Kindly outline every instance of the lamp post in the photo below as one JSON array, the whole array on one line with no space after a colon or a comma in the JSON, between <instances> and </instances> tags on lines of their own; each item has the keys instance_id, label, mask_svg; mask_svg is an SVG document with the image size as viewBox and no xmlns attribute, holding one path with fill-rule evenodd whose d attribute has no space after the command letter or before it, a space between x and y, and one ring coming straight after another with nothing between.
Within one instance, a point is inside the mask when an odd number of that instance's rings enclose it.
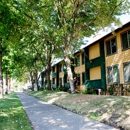
<instances>
[{"instance_id":1,"label":"lamp post","mask_svg":"<svg viewBox=\"0 0 130 130\"><path fill-rule=\"evenodd\" d=\"M3 82L2 69L2 38L0 38L0 98L3 98Z\"/></svg>"}]
</instances>

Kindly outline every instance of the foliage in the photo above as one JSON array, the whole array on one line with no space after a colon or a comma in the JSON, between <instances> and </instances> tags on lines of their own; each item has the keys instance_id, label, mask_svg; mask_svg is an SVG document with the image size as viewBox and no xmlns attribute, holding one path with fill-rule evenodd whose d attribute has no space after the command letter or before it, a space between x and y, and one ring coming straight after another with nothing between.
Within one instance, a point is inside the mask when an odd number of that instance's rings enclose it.
<instances>
[{"instance_id":1,"label":"foliage","mask_svg":"<svg viewBox=\"0 0 130 130\"><path fill-rule=\"evenodd\" d=\"M89 118L96 120L98 120L102 117L96 112L92 112L92 114L91 112Z\"/></svg>"},{"instance_id":2,"label":"foliage","mask_svg":"<svg viewBox=\"0 0 130 130\"><path fill-rule=\"evenodd\" d=\"M91 87L89 87L85 88L85 90L83 92L83 94L96 94L95 89Z\"/></svg>"},{"instance_id":3,"label":"foliage","mask_svg":"<svg viewBox=\"0 0 130 130\"><path fill-rule=\"evenodd\" d=\"M130 91L130 87L126 90L128 90L129 93Z\"/></svg>"},{"instance_id":4,"label":"foliage","mask_svg":"<svg viewBox=\"0 0 130 130\"><path fill-rule=\"evenodd\" d=\"M124 13L129 12L130 2L127 0L116 0L106 1L102 0L98 1L94 0L90 1L78 0L69 1L63 0L39 0L35 1L29 0L28 1L22 0L11 0L9 1L1 0L0 5L0 38L2 38L2 45L8 53L3 53L3 70L8 71L9 75L20 80L25 79L25 82L28 78L28 73L36 73L37 71L41 71L43 67L47 67L48 72L50 71L50 67L52 62L55 57L64 57L65 63L66 61L66 66L70 68L71 64L70 59L71 55L75 52L75 50L79 49L83 42L84 37L88 37L90 36L99 30L107 26L111 27L111 23L119 24L120 23L116 16L118 16ZM69 79L72 79L72 75L71 70L68 74Z\"/></svg>"},{"instance_id":5,"label":"foliage","mask_svg":"<svg viewBox=\"0 0 130 130\"><path fill-rule=\"evenodd\" d=\"M2 99L0 99L0 129L3 130L7 130L5 129L9 130L13 129L17 130L24 129L28 130L32 130L31 125L26 115L22 105L18 99L18 98L15 93L11 93L7 95L4 95L6 96Z\"/></svg>"},{"instance_id":6,"label":"foliage","mask_svg":"<svg viewBox=\"0 0 130 130\"><path fill-rule=\"evenodd\" d=\"M88 37L90 36L102 28L103 28L110 25L114 22L119 24L119 20L115 17L121 14L122 13L122 9L124 9L124 13L127 10L126 6L129 7L129 2L125 4L122 0L110 1L104 2L104 0L96 1L86 1L82 0L78 1L77 0L71 1L61 0L63 1L57 0L53 0L52 4L49 0L49 3L54 6L50 6L45 10L51 15L47 15L46 17L47 18L40 21L40 24L43 23L42 25L43 29L44 27L43 32L44 37L47 41L49 38L49 42L55 47L64 58L67 68L68 78L70 82L70 84L71 92L74 93L74 86L71 80L73 76L72 75L70 57L79 47L81 44L79 41L83 39L84 37Z\"/></svg>"},{"instance_id":7,"label":"foliage","mask_svg":"<svg viewBox=\"0 0 130 130\"><path fill-rule=\"evenodd\" d=\"M110 95L114 95L115 90L116 92L115 85L110 85L110 87L106 90L108 91Z\"/></svg>"},{"instance_id":8,"label":"foliage","mask_svg":"<svg viewBox=\"0 0 130 130\"><path fill-rule=\"evenodd\" d=\"M22 33L24 29L22 29L28 26L26 25L30 22L25 22L26 20L23 13L17 9L20 3L16 1L11 0L7 2L8 1L2 0L0 2L0 37L1 39L2 37L2 65L3 75L6 74L8 74L9 77L17 77L22 75L21 72L24 74L23 67L19 66L18 61L16 58L17 56L18 58L20 53L16 47L18 47L19 40L21 39L21 31ZM22 63L19 57L19 63L20 61L22 65L23 63L23 61Z\"/></svg>"},{"instance_id":9,"label":"foliage","mask_svg":"<svg viewBox=\"0 0 130 130\"><path fill-rule=\"evenodd\" d=\"M2 38L4 44L6 41L7 40L12 37L14 39L15 39L17 34L18 34L19 30L19 28L22 24L22 26L26 23L23 20L23 16L21 12L19 12L13 7L12 2L13 1L10 1L6 2L5 0L1 0L0 3L0 8L1 6L0 11L0 38Z\"/></svg>"}]
</instances>

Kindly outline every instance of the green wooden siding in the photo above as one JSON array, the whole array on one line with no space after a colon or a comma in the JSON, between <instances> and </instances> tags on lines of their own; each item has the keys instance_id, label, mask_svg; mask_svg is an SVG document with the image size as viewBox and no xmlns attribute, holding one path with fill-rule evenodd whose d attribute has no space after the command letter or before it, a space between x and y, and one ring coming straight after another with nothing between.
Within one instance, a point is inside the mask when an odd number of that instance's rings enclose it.
<instances>
[{"instance_id":1,"label":"green wooden siding","mask_svg":"<svg viewBox=\"0 0 130 130\"><path fill-rule=\"evenodd\" d=\"M102 87L101 80L87 80L86 83L86 87L89 88L90 87L96 89L102 88L103 89Z\"/></svg>"},{"instance_id":2,"label":"green wooden siding","mask_svg":"<svg viewBox=\"0 0 130 130\"><path fill-rule=\"evenodd\" d=\"M89 60L89 47L86 47L85 50L85 67L86 83L86 87L90 86L89 85L93 88L100 88L104 90L106 90L106 84L105 69L105 58L104 53L105 55L104 50L104 41L100 41L99 45L100 49L100 57L94 58L96 59ZM90 74L89 70L92 68L96 67L99 66L101 67L101 79L97 80L90 80Z\"/></svg>"},{"instance_id":3,"label":"green wooden siding","mask_svg":"<svg viewBox=\"0 0 130 130\"><path fill-rule=\"evenodd\" d=\"M88 59L88 62L86 64L86 68L88 69L93 68L99 66L100 66L102 61L101 62L101 57L97 57L99 58L96 58L92 60L89 61Z\"/></svg>"},{"instance_id":4,"label":"green wooden siding","mask_svg":"<svg viewBox=\"0 0 130 130\"><path fill-rule=\"evenodd\" d=\"M100 55L101 59L101 81L102 87L105 91L106 89L106 77L105 64L105 58L104 45L104 41L101 41L100 44L100 53L101 57Z\"/></svg>"}]
</instances>

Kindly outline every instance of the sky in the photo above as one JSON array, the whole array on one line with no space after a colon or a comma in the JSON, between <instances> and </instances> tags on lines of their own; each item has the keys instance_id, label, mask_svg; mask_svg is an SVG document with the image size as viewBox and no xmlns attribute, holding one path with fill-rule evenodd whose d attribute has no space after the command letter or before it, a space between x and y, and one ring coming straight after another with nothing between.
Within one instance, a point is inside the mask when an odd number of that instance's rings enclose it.
<instances>
[{"instance_id":1,"label":"sky","mask_svg":"<svg viewBox=\"0 0 130 130\"><path fill-rule=\"evenodd\" d=\"M123 25L129 22L130 20L130 14L124 14L118 17L120 20L122 24ZM103 32L103 30L99 31L99 38L101 34L102 37L103 36L106 34L110 33L112 30L109 28L105 29ZM120 27L114 27L116 29ZM98 35L97 34L97 36L98 36ZM95 36L95 38L96 38L96 37Z\"/></svg>"},{"instance_id":2,"label":"sky","mask_svg":"<svg viewBox=\"0 0 130 130\"><path fill-rule=\"evenodd\" d=\"M122 23L124 24L130 21L130 14L128 15L129 14L125 14L123 15L122 15L119 17Z\"/></svg>"}]
</instances>

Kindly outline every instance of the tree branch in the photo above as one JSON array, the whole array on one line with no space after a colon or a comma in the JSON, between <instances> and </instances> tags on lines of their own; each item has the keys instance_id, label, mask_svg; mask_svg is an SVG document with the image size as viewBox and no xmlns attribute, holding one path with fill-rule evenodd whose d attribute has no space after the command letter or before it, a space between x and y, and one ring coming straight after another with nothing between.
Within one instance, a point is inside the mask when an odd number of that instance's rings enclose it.
<instances>
[{"instance_id":1,"label":"tree branch","mask_svg":"<svg viewBox=\"0 0 130 130\"><path fill-rule=\"evenodd\" d=\"M110 14L110 15L114 15L113 14L117 7L119 7L125 0L121 2L117 5L116 5Z\"/></svg>"}]
</instances>

